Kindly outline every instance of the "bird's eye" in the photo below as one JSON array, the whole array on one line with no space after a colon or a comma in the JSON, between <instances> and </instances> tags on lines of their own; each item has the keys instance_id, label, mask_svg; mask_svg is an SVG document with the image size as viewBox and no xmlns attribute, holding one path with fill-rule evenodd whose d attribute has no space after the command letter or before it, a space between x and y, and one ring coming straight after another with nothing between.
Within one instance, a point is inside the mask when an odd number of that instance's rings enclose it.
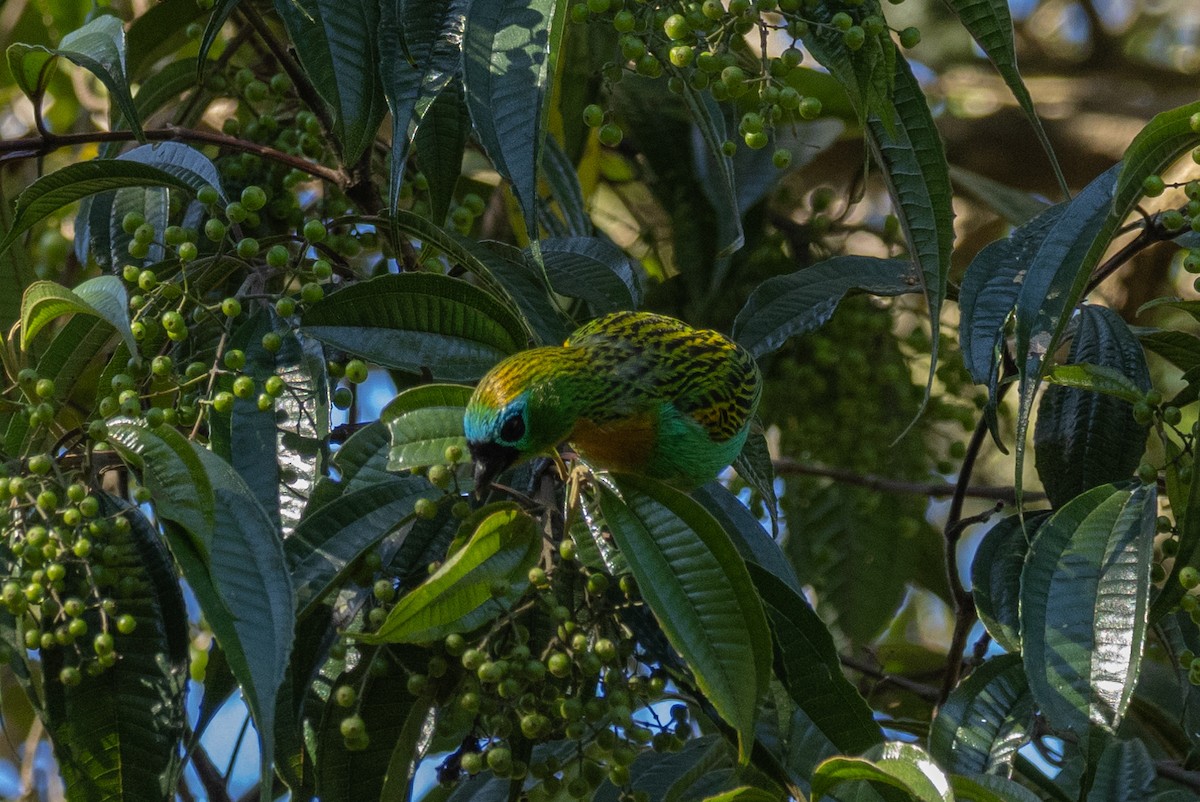
<instances>
[{"instance_id":1,"label":"bird's eye","mask_svg":"<svg viewBox=\"0 0 1200 802\"><path fill-rule=\"evenodd\" d=\"M515 443L521 439L524 435L526 430L525 422L519 413L514 413L507 418L502 424L500 432L500 438L506 442L511 443Z\"/></svg>"}]
</instances>

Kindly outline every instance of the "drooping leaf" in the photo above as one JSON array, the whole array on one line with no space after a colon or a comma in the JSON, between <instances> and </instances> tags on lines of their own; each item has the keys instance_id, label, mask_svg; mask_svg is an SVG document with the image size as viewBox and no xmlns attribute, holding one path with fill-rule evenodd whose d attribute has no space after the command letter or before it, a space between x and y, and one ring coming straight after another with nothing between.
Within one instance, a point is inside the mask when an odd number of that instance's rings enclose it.
<instances>
[{"instance_id":1,"label":"drooping leaf","mask_svg":"<svg viewBox=\"0 0 1200 802\"><path fill-rule=\"evenodd\" d=\"M772 537L779 536L778 522L779 518L778 499L775 486L776 478L768 445L760 423L756 420L752 423L746 440L740 452L732 465L739 476L760 498L770 520Z\"/></svg>"},{"instance_id":2,"label":"drooping leaf","mask_svg":"<svg viewBox=\"0 0 1200 802\"><path fill-rule=\"evenodd\" d=\"M437 640L455 632L469 632L497 616L528 588L528 571L541 553L542 539L536 521L514 505L499 505L479 522L469 540L451 556L424 582L399 600L376 632L362 637L367 643L416 643ZM507 592L497 595L495 585L507 585Z\"/></svg>"},{"instance_id":3,"label":"drooping leaf","mask_svg":"<svg viewBox=\"0 0 1200 802\"><path fill-rule=\"evenodd\" d=\"M1018 750L1029 740L1034 714L1033 702L1019 654L1005 654L987 660L955 688L939 708L930 728L929 751L949 773L969 775L988 774L1009 776Z\"/></svg>"},{"instance_id":4,"label":"drooping leaf","mask_svg":"<svg viewBox=\"0 0 1200 802\"><path fill-rule=\"evenodd\" d=\"M1137 333L1138 338L1144 347L1159 355L1184 372L1200 367L1200 338L1187 332L1174 330L1159 330L1142 330Z\"/></svg>"},{"instance_id":5,"label":"drooping leaf","mask_svg":"<svg viewBox=\"0 0 1200 802\"><path fill-rule=\"evenodd\" d=\"M307 309L301 319L301 331L325 343L363 357L381 365L415 373L430 370L436 378L454 381L479 379L498 360L525 347L526 335L521 320L494 296L465 281L427 272L381 276L331 294Z\"/></svg>"},{"instance_id":6,"label":"drooping leaf","mask_svg":"<svg viewBox=\"0 0 1200 802\"><path fill-rule=\"evenodd\" d=\"M957 800L965 802L1039 802L1042 798L1024 786L1012 780L994 775L966 775L954 774L949 779Z\"/></svg>"},{"instance_id":7,"label":"drooping leaf","mask_svg":"<svg viewBox=\"0 0 1200 802\"><path fill-rule=\"evenodd\" d=\"M399 394L380 413L380 420L387 428L392 442L388 454L387 470L395 471L446 463L446 448L456 446L466 455L466 442L463 427L464 410L472 392L472 388L460 385L434 385L414 387Z\"/></svg>"},{"instance_id":8,"label":"drooping leaf","mask_svg":"<svg viewBox=\"0 0 1200 802\"><path fill-rule=\"evenodd\" d=\"M1157 495L1154 484L1097 486L1064 505L1042 525L1032 543L1021 578L1020 614L1022 655L1033 697L1052 725L1084 736L1092 726L1112 731L1124 716L1136 683L1146 634Z\"/></svg>"},{"instance_id":9,"label":"drooping leaf","mask_svg":"<svg viewBox=\"0 0 1200 802\"><path fill-rule=\"evenodd\" d=\"M548 93L567 20L565 0L497 0L488 3L472 4L463 35L463 74L467 100L476 132L497 171L510 182L525 219L526 230L531 240L536 239L538 169L546 135L546 118L549 108Z\"/></svg>"},{"instance_id":10,"label":"drooping leaf","mask_svg":"<svg viewBox=\"0 0 1200 802\"><path fill-rule=\"evenodd\" d=\"M858 754L882 742L883 736L868 705L842 673L840 661L832 636L805 599L763 568L748 563L750 574L770 620L776 652L776 672L797 706L837 749L847 754Z\"/></svg>"},{"instance_id":11,"label":"drooping leaf","mask_svg":"<svg viewBox=\"0 0 1200 802\"><path fill-rule=\"evenodd\" d=\"M1078 326L1066 365L1055 368L1049 377L1054 383L1043 394L1034 435L1036 467L1051 503L1057 507L1095 485L1123 480L1131 476L1141 460L1149 427L1133 420L1132 408L1152 386L1142 347L1118 314L1104 307L1083 304L1078 314Z\"/></svg>"},{"instance_id":12,"label":"drooping leaf","mask_svg":"<svg viewBox=\"0 0 1200 802\"><path fill-rule=\"evenodd\" d=\"M277 0L273 6L283 21L307 76L331 111L336 139L346 163L356 163L373 142L387 109L379 72L380 54L378 40L380 29L380 4L371 0Z\"/></svg>"},{"instance_id":13,"label":"drooping leaf","mask_svg":"<svg viewBox=\"0 0 1200 802\"><path fill-rule=\"evenodd\" d=\"M170 427L149 428L134 423L119 421L109 425L108 440L127 463L140 470L143 483L151 490L159 519L164 522L168 543L223 650L238 681L256 726L260 742L261 780L269 786L274 745L274 711L293 641L295 603L279 532L232 467L212 453L192 443Z\"/></svg>"},{"instance_id":14,"label":"drooping leaf","mask_svg":"<svg viewBox=\"0 0 1200 802\"><path fill-rule=\"evenodd\" d=\"M683 656L703 693L723 719L736 730L741 761L748 762L753 740L757 705L768 685L772 658L770 631L745 565L727 535L703 508L683 494L653 479L624 475L613 477L622 496L604 487L601 491L601 510L644 598L673 647Z\"/></svg>"},{"instance_id":15,"label":"drooping leaf","mask_svg":"<svg viewBox=\"0 0 1200 802\"><path fill-rule=\"evenodd\" d=\"M1005 649L1014 653L1020 653L1020 628L1019 617L1020 579L1030 542L1050 513L1043 510L1004 518L995 523L984 536L976 549L971 572L972 592L980 619L992 637Z\"/></svg>"},{"instance_id":16,"label":"drooping leaf","mask_svg":"<svg viewBox=\"0 0 1200 802\"><path fill-rule=\"evenodd\" d=\"M986 205L1014 227L1022 226L1047 209L1051 204L1043 198L1006 185L980 174L975 173L955 165L950 165L950 179L966 194Z\"/></svg>"},{"instance_id":17,"label":"drooping leaf","mask_svg":"<svg viewBox=\"0 0 1200 802\"><path fill-rule=\"evenodd\" d=\"M416 149L415 157L418 167L428 180L430 203L430 220L445 221L454 193L455 187L461 172L464 148L472 129L461 81L449 82L429 106L416 131L414 142Z\"/></svg>"},{"instance_id":18,"label":"drooping leaf","mask_svg":"<svg viewBox=\"0 0 1200 802\"><path fill-rule=\"evenodd\" d=\"M705 146L705 150L695 149L693 155L695 162L705 168L700 186L716 214L717 229L716 234L717 258L728 257L743 246L745 238L741 220L742 212L738 204L737 189L732 160L721 148L728 137L724 117L719 106L709 93L698 91L685 82L682 98L694 126Z\"/></svg>"},{"instance_id":19,"label":"drooping leaf","mask_svg":"<svg viewBox=\"0 0 1200 802\"><path fill-rule=\"evenodd\" d=\"M946 293L954 238L952 192L944 147L923 93L906 59L896 51L885 60L894 60L895 67L888 109L868 108L867 128L870 142L880 163L919 278L929 311L931 331L930 366L926 389L926 402L932 389L939 353L940 312ZM896 49L890 38L884 38L882 47Z\"/></svg>"},{"instance_id":20,"label":"drooping leaf","mask_svg":"<svg viewBox=\"0 0 1200 802\"><path fill-rule=\"evenodd\" d=\"M1031 97L1018 70L1012 18L1006 0L948 0L947 4L956 14L961 22L993 64L1009 88L1032 127L1049 160L1063 195L1069 196L1068 186L1048 137L1037 114Z\"/></svg>"},{"instance_id":21,"label":"drooping leaf","mask_svg":"<svg viewBox=\"0 0 1200 802\"><path fill-rule=\"evenodd\" d=\"M707 510L730 537L735 546L747 562L753 562L770 572L794 592L801 593L801 584L790 562L778 543L744 504L717 479L691 492L691 496Z\"/></svg>"},{"instance_id":22,"label":"drooping leaf","mask_svg":"<svg viewBox=\"0 0 1200 802\"><path fill-rule=\"evenodd\" d=\"M291 537L285 541L285 550L295 590L298 617L304 618L351 567L355 559L409 519L416 501L421 498L435 498L441 495L424 477L401 477L344 494L306 515Z\"/></svg>"},{"instance_id":23,"label":"drooping leaf","mask_svg":"<svg viewBox=\"0 0 1200 802\"><path fill-rule=\"evenodd\" d=\"M131 350L136 348L130 325L126 290L121 280L113 276L99 276L81 282L73 291L56 282L40 281L33 284L27 289L22 300L22 326L21 347L27 349L31 341L47 325L64 314L81 314L95 316L108 322L124 339Z\"/></svg>"},{"instance_id":24,"label":"drooping leaf","mask_svg":"<svg viewBox=\"0 0 1200 802\"><path fill-rule=\"evenodd\" d=\"M193 192L201 188L165 170L126 160L115 159L77 162L40 178L26 188L17 198L15 215L10 228L0 242L0 253L6 251L20 235L37 223L67 205L94 194L123 187L150 186L166 186Z\"/></svg>"},{"instance_id":25,"label":"drooping leaf","mask_svg":"<svg viewBox=\"0 0 1200 802\"><path fill-rule=\"evenodd\" d=\"M835 257L788 275L767 279L755 288L734 322L733 337L757 357L778 349L788 338L817 328L829 319L844 296L855 289L882 296L892 296L919 291L919 283L909 262L895 259L888 260L859 256Z\"/></svg>"},{"instance_id":26,"label":"drooping leaf","mask_svg":"<svg viewBox=\"0 0 1200 802\"><path fill-rule=\"evenodd\" d=\"M78 667L70 650L58 649L43 654L48 678L44 685L47 722L70 800L119 799L161 799L172 794L182 768L180 756L186 725L185 695L187 680L187 616L174 567L157 532L140 512L106 495L101 504L105 515L121 515L131 526L110 532L105 545L105 565L118 582L127 579L138 591L120 599L120 614L133 616L137 627L129 634L113 633L118 662L95 677L85 669L80 684L69 687L56 680L59 671L68 664ZM100 617L93 610L84 615L92 634L101 631Z\"/></svg>"},{"instance_id":27,"label":"drooping leaf","mask_svg":"<svg viewBox=\"0 0 1200 802\"><path fill-rule=\"evenodd\" d=\"M438 96L461 70L463 32L469 3L464 0L389 0L381 4L381 26L379 42L381 73L384 94L392 115L392 145L388 205L391 210L396 209L410 147L423 119Z\"/></svg>"},{"instance_id":28,"label":"drooping leaf","mask_svg":"<svg viewBox=\"0 0 1200 802\"><path fill-rule=\"evenodd\" d=\"M641 284L630 261L621 250L608 241L593 237L545 238L540 244L546 273L554 290L562 294L587 301L596 314L638 308L641 303Z\"/></svg>"},{"instance_id":29,"label":"drooping leaf","mask_svg":"<svg viewBox=\"0 0 1200 802\"><path fill-rule=\"evenodd\" d=\"M858 780L878 783L898 789L919 802L953 802L954 796L946 775L921 748L909 743L889 742L872 750L864 757L833 757L820 764L813 775L811 801L818 802L842 783Z\"/></svg>"},{"instance_id":30,"label":"drooping leaf","mask_svg":"<svg viewBox=\"0 0 1200 802\"><path fill-rule=\"evenodd\" d=\"M1086 802L1143 802L1152 798L1155 791L1156 772L1153 759L1142 740L1124 740L1112 739L1100 756L1091 788L1088 793Z\"/></svg>"}]
</instances>

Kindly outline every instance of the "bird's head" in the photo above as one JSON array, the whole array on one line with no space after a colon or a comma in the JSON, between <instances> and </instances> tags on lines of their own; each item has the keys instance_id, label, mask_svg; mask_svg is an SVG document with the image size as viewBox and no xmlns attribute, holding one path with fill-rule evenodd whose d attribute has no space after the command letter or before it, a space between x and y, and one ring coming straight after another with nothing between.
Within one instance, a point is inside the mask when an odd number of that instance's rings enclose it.
<instances>
[{"instance_id":1,"label":"bird's head","mask_svg":"<svg viewBox=\"0 0 1200 802\"><path fill-rule=\"evenodd\" d=\"M513 464L553 448L570 434L576 419L563 387L567 374L561 362L565 348L540 348L510 356L496 366L480 381L467 406L464 417L464 429L473 461L477 492L483 492L495 477Z\"/></svg>"}]
</instances>

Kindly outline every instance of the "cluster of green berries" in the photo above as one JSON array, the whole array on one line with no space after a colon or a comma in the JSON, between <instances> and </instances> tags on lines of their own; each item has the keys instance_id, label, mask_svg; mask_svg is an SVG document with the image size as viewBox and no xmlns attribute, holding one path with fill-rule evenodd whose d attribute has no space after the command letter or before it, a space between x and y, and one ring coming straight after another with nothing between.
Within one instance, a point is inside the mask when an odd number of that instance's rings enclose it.
<instances>
[{"instance_id":1,"label":"cluster of green berries","mask_svg":"<svg viewBox=\"0 0 1200 802\"><path fill-rule=\"evenodd\" d=\"M47 454L34 454L24 461L23 469L12 476L0 469L0 547L4 555L4 572L0 581L0 604L14 619L26 650L62 650L65 664L57 678L67 686L80 684L84 674L96 675L117 663L117 636L132 633L138 624L134 615L121 612L119 598L136 598L146 592L138 572L128 570L137 558L128 544L129 520L121 515L105 515L101 501L83 482L71 480L69 471Z\"/></svg>"},{"instance_id":2,"label":"cluster of green berries","mask_svg":"<svg viewBox=\"0 0 1200 802\"><path fill-rule=\"evenodd\" d=\"M1156 225L1168 234L1173 235L1189 232L1200 233L1200 180L1192 179L1180 185L1174 184L1168 185L1159 174L1151 174L1144 179L1142 186L1143 195L1153 199L1163 196L1169 188L1183 188L1187 201L1178 208L1169 208L1158 213L1155 220ZM1200 248L1185 248L1181 256L1181 265L1186 272L1195 275L1200 273ZM1193 133L1200 134L1200 112L1189 117L1189 125ZM1200 165L1200 146L1191 151L1191 157L1194 164ZM1195 288L1200 292L1200 274L1195 280Z\"/></svg>"},{"instance_id":3,"label":"cluster of green berries","mask_svg":"<svg viewBox=\"0 0 1200 802\"><path fill-rule=\"evenodd\" d=\"M439 723L443 736L461 736L454 728L469 722L463 745L441 764L438 778L447 785L486 770L501 778L526 781L529 799L550 799L562 791L580 799L607 780L625 791L623 799L640 799L630 788L630 765L643 750L677 751L693 733L687 705L673 705L668 721L659 721L646 707L662 700L668 689L665 674L637 663L635 638L623 618L623 611L640 601L635 583L629 575L618 578L580 564L576 542L567 536L554 551L548 563L529 569L527 590L482 632L450 634L432 646L424 670L410 670L406 688L412 695L430 697L452 713ZM414 507L417 517L434 519L447 504L454 518L463 519L472 514L471 504L458 493L458 475L465 466L461 446L448 447L445 464L431 466L424 472L430 483L446 492L441 500L423 499ZM333 689L334 703L347 709L339 728L347 749L364 750L371 741L362 713L363 689L347 683ZM375 571L366 623L369 630L382 624L398 597L398 577L388 575L377 556L366 567ZM528 761L515 756L514 741L542 742L564 738L579 745L572 759L538 758ZM508 582L497 582L496 597L510 593Z\"/></svg>"},{"instance_id":4,"label":"cluster of green berries","mask_svg":"<svg viewBox=\"0 0 1200 802\"><path fill-rule=\"evenodd\" d=\"M610 24L619 35L620 58L604 66L603 75L609 84L619 81L626 70L655 79L667 72L669 88L677 94L689 90L708 92L717 102L734 102L744 111L737 130L747 148L766 148L778 126L819 117L823 108L819 98L802 95L803 77L800 69L806 57L799 40L815 34L838 36L847 49L857 51L892 32L883 16L874 12L861 0L846 0L835 14L823 0L705 0L701 2L634 2L623 0L584 0L569 7L573 22ZM764 43L774 31L788 35L792 44L777 55L762 51L760 60L739 57L736 45L757 28ZM622 140L622 129L594 104L584 110L584 123L598 130L599 141L614 147ZM920 42L920 30L911 27L896 32L903 47L911 48ZM790 164L791 154L787 148L777 148L772 159L781 170ZM722 147L728 156L737 148L731 140Z\"/></svg>"}]
</instances>

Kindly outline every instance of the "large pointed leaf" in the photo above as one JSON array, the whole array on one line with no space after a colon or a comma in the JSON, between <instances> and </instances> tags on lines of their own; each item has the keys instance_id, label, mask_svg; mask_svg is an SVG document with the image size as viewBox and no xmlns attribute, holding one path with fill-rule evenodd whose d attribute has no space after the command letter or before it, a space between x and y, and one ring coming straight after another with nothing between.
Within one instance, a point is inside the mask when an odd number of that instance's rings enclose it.
<instances>
[{"instance_id":1,"label":"large pointed leaf","mask_svg":"<svg viewBox=\"0 0 1200 802\"><path fill-rule=\"evenodd\" d=\"M776 671L795 704L839 751L854 754L860 753L882 742L882 732L875 722L870 707L842 673L840 661L832 636L805 599L763 568L748 563L750 574L768 615L776 649Z\"/></svg>"},{"instance_id":2,"label":"large pointed leaf","mask_svg":"<svg viewBox=\"0 0 1200 802\"><path fill-rule=\"evenodd\" d=\"M119 421L109 426L109 440L126 461L140 470L144 484L151 489L159 518L165 522L169 545L227 657L253 717L260 740L261 780L270 785L276 699L288 662L294 631L294 600L279 531L234 470L224 461L165 426L152 429L133 423Z\"/></svg>"},{"instance_id":3,"label":"large pointed leaf","mask_svg":"<svg viewBox=\"0 0 1200 802\"><path fill-rule=\"evenodd\" d=\"M884 175L914 263L917 267L930 316L931 338L930 366L926 391L926 401L932 387L939 354L940 313L946 293L954 236L952 194L944 147L921 89L907 61L895 52L895 72L890 100L892 108L885 111L871 109L867 122L869 140L884 171ZM883 46L895 48L889 37Z\"/></svg>"},{"instance_id":4,"label":"large pointed leaf","mask_svg":"<svg viewBox=\"0 0 1200 802\"><path fill-rule=\"evenodd\" d=\"M1049 511L1036 511L1004 518L996 522L986 533L976 549L971 572L972 592L980 619L990 634L1005 650L1020 653L1020 631L1019 616L1020 580L1030 541L1049 515Z\"/></svg>"},{"instance_id":5,"label":"large pointed leaf","mask_svg":"<svg viewBox=\"0 0 1200 802\"><path fill-rule=\"evenodd\" d=\"M733 337L757 357L778 349L788 338L817 328L829 319L844 296L850 291L859 290L882 296L892 296L918 291L919 283L909 262L895 259L887 260L861 256L843 256L832 258L791 274L769 278L754 289L733 325Z\"/></svg>"},{"instance_id":6,"label":"large pointed leaf","mask_svg":"<svg viewBox=\"0 0 1200 802\"><path fill-rule=\"evenodd\" d=\"M728 535L745 560L755 563L771 573L795 593L802 593L801 584L791 563L779 544L770 534L739 498L718 480L714 480L691 492L691 496L709 512Z\"/></svg>"},{"instance_id":7,"label":"large pointed leaf","mask_svg":"<svg viewBox=\"0 0 1200 802\"><path fill-rule=\"evenodd\" d=\"M1042 798L1024 786L1012 780L994 775L950 775L950 782L957 799L966 802L1041 802Z\"/></svg>"},{"instance_id":8,"label":"large pointed leaf","mask_svg":"<svg viewBox=\"0 0 1200 802\"><path fill-rule=\"evenodd\" d=\"M60 316L66 314L83 314L98 317L108 322L124 339L131 351L137 348L130 326L126 289L121 280L113 276L98 276L80 283L73 291L55 282L47 281L36 282L27 289L22 301L22 324L21 347L28 348L29 344L44 327Z\"/></svg>"},{"instance_id":9,"label":"large pointed leaf","mask_svg":"<svg viewBox=\"0 0 1200 802\"><path fill-rule=\"evenodd\" d=\"M392 155L388 207L395 210L415 129L419 131L423 119L438 96L460 70L462 54L462 38L468 5L467 0L387 0L381 3L380 66L384 94L392 115Z\"/></svg>"},{"instance_id":10,"label":"large pointed leaf","mask_svg":"<svg viewBox=\"0 0 1200 802\"><path fill-rule=\"evenodd\" d=\"M738 202L738 194L732 159L723 152L723 144L728 138L724 117L719 106L710 93L698 91L685 81L682 98L705 148L693 148L693 159L700 168L701 178L700 186L716 214L716 257L728 257L743 246L745 239Z\"/></svg>"},{"instance_id":11,"label":"large pointed leaf","mask_svg":"<svg viewBox=\"0 0 1200 802\"><path fill-rule=\"evenodd\" d=\"M417 168L427 177L429 189L430 219L439 222L445 221L462 168L464 149L471 131L471 123L461 82L457 80L447 84L430 105L417 130L414 139Z\"/></svg>"},{"instance_id":12,"label":"large pointed leaf","mask_svg":"<svg viewBox=\"0 0 1200 802\"><path fill-rule=\"evenodd\" d=\"M386 104L379 75L379 54L380 4L372 0L277 0L273 6L283 21L307 76L332 112L335 133L345 162L354 164L372 144L386 111Z\"/></svg>"},{"instance_id":13,"label":"large pointed leaf","mask_svg":"<svg viewBox=\"0 0 1200 802\"><path fill-rule=\"evenodd\" d=\"M1031 125L1049 160L1063 194L1069 195L1067 183L1047 135L1036 112L1032 99L1018 71L1013 25L1007 0L947 0L947 4L957 15L960 21L991 61L1006 83Z\"/></svg>"},{"instance_id":14,"label":"large pointed leaf","mask_svg":"<svg viewBox=\"0 0 1200 802\"><path fill-rule=\"evenodd\" d=\"M1031 545L1021 580L1021 631L1022 655L1032 695L1052 726L1084 735L1092 725L1112 731L1123 717L1136 683L1146 634L1157 495L1154 484L1096 487L1063 506L1043 524Z\"/></svg>"},{"instance_id":15,"label":"large pointed leaf","mask_svg":"<svg viewBox=\"0 0 1200 802\"><path fill-rule=\"evenodd\" d=\"M118 600L118 615L132 615L138 624L131 634L114 634L118 662L95 677L85 670L80 684L69 688L56 680L68 650L57 649L43 654L49 679L44 684L47 722L66 784L68 800L121 799L163 799L173 793L181 767L180 753L186 726L185 702L188 634L187 615L173 564L157 532L141 513L116 499L103 498L105 515L122 514L131 526L109 533L105 546L105 566L117 582L130 581L137 591ZM100 618L90 611L86 617L93 633L100 631Z\"/></svg>"},{"instance_id":16,"label":"large pointed leaf","mask_svg":"<svg viewBox=\"0 0 1200 802\"><path fill-rule=\"evenodd\" d=\"M380 412L380 421L387 426L391 440L387 465L389 472L446 463L445 451L449 446L458 446L464 455L467 448L462 419L473 388L460 385L435 385L415 387L398 395Z\"/></svg>"},{"instance_id":17,"label":"large pointed leaf","mask_svg":"<svg viewBox=\"0 0 1200 802\"><path fill-rule=\"evenodd\" d=\"M351 286L330 295L310 307L302 316L301 329L307 334L330 345L361 356L383 366L419 373L426 368L438 379L476 380L500 359L525 347L526 335L521 321L498 299L468 282L442 275L425 273L407 273L383 276Z\"/></svg>"},{"instance_id":18,"label":"large pointed leaf","mask_svg":"<svg viewBox=\"0 0 1200 802\"><path fill-rule=\"evenodd\" d=\"M1079 311L1077 329L1066 365L1054 371L1085 368L1085 363L1112 372L1113 376L1097 376L1094 370L1086 377L1091 387L1063 386L1057 383L1047 388L1041 400L1034 437L1035 463L1044 488L1052 504L1058 507L1093 486L1129 478L1138 465L1145 449L1148 426L1133 420L1133 406L1150 388L1150 377L1141 345L1118 314L1104 307L1085 305ZM1114 387L1108 395L1096 390Z\"/></svg>"},{"instance_id":19,"label":"large pointed leaf","mask_svg":"<svg viewBox=\"0 0 1200 802\"><path fill-rule=\"evenodd\" d=\"M344 494L306 515L291 537L285 541L285 551L291 570L299 618L305 617L349 569L355 559L405 522L412 513L415 502L421 498L435 498L441 495L424 477L401 477Z\"/></svg>"},{"instance_id":20,"label":"large pointed leaf","mask_svg":"<svg viewBox=\"0 0 1200 802\"><path fill-rule=\"evenodd\" d=\"M811 802L818 802L840 784L851 781L869 781L898 789L919 802L953 802L954 796L946 776L922 749L912 744L890 742L874 750L866 757L836 757L828 759L818 766L812 778Z\"/></svg>"},{"instance_id":21,"label":"large pointed leaf","mask_svg":"<svg viewBox=\"0 0 1200 802\"><path fill-rule=\"evenodd\" d=\"M36 223L67 205L99 192L133 186L166 186L193 192L200 188L165 170L125 160L115 159L77 162L40 178L26 188L17 198L15 215L10 228L0 243L0 254L8 249L19 235L30 229Z\"/></svg>"},{"instance_id":22,"label":"large pointed leaf","mask_svg":"<svg viewBox=\"0 0 1200 802\"><path fill-rule=\"evenodd\" d=\"M472 631L499 615L528 588L528 571L536 562L542 547L542 537L535 520L514 505L505 505L482 518L468 541L450 557L423 583L400 599L376 632L362 638L369 643L416 643L438 640L451 633ZM505 593L495 594L497 584L508 586Z\"/></svg>"},{"instance_id":23,"label":"large pointed leaf","mask_svg":"<svg viewBox=\"0 0 1200 802\"><path fill-rule=\"evenodd\" d=\"M641 305L641 284L630 261L620 249L608 241L592 237L547 238L540 243L547 275L554 290L562 294L587 301L595 313L600 314L613 311L635 309Z\"/></svg>"},{"instance_id":24,"label":"large pointed leaf","mask_svg":"<svg viewBox=\"0 0 1200 802\"><path fill-rule=\"evenodd\" d=\"M957 686L938 710L930 729L929 751L949 772L961 774L1009 774L1018 750L1029 740L1029 729L1034 717L1033 702L1019 654L1006 654L988 660Z\"/></svg>"},{"instance_id":25,"label":"large pointed leaf","mask_svg":"<svg viewBox=\"0 0 1200 802\"><path fill-rule=\"evenodd\" d=\"M537 228L537 173L546 134L547 96L567 19L565 0L496 0L472 4L463 39L463 72L468 104L476 131L494 166L511 184L524 216L528 235L535 240Z\"/></svg>"},{"instance_id":26,"label":"large pointed leaf","mask_svg":"<svg viewBox=\"0 0 1200 802\"><path fill-rule=\"evenodd\" d=\"M1155 791L1156 772L1153 759L1142 740L1114 740L1110 741L1101 755L1097 765L1093 782L1085 802L1140 802L1151 799Z\"/></svg>"},{"instance_id":27,"label":"large pointed leaf","mask_svg":"<svg viewBox=\"0 0 1200 802\"><path fill-rule=\"evenodd\" d=\"M696 683L722 718L736 730L741 761L749 760L758 703L768 686L773 652L767 620L745 566L727 535L698 503L666 485L647 478L625 475L614 477L621 496L605 487L601 491L601 508L614 539L626 559L643 596L673 647L681 654L696 678Z\"/></svg>"}]
</instances>

